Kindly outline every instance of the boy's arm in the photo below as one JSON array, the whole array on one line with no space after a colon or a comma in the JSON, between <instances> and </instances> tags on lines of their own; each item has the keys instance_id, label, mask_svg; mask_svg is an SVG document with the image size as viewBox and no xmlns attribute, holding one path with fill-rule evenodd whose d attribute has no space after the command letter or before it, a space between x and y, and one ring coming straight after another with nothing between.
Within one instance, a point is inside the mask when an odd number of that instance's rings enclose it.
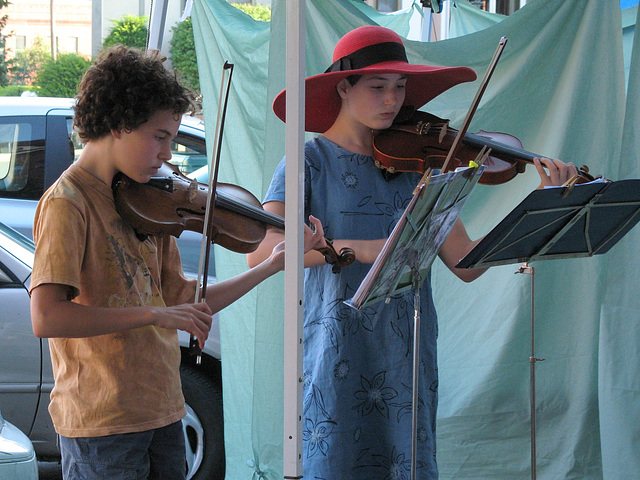
<instances>
[{"instance_id":1,"label":"boy's arm","mask_svg":"<svg viewBox=\"0 0 640 480\"><path fill-rule=\"evenodd\" d=\"M62 338L74 338L89 337L119 332L150 325L168 329L176 329L185 331L198 338L201 348L203 348L211 325L211 312L207 304L185 304L172 307L129 307L117 308L93 307L77 304L70 301L70 287L59 284L42 284L33 289L31 296L31 309L32 327L36 336L43 338L57 337Z\"/></svg>"},{"instance_id":2,"label":"boy's arm","mask_svg":"<svg viewBox=\"0 0 640 480\"><path fill-rule=\"evenodd\" d=\"M285 242L281 241L273 246L267 258L248 270L236 276L225 281L214 284L208 286L205 297L206 302L213 312L218 312L244 295L261 282L284 268ZM323 228L321 222L311 215L309 219L314 228L304 225L304 244L303 249L305 254L316 248L326 247Z\"/></svg>"},{"instance_id":3,"label":"boy's arm","mask_svg":"<svg viewBox=\"0 0 640 480\"><path fill-rule=\"evenodd\" d=\"M244 295L264 280L281 270L284 259L284 242L280 242L272 251L272 254L265 260L256 266L237 275L227 280L207 286L205 300L212 312L217 312L223 309Z\"/></svg>"}]
</instances>

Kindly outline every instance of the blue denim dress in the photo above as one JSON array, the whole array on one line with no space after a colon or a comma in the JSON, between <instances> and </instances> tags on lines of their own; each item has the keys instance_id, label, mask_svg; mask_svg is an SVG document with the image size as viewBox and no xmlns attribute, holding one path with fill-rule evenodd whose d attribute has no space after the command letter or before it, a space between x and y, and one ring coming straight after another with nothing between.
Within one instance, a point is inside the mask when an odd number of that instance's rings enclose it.
<instances>
[{"instance_id":1,"label":"blue denim dress","mask_svg":"<svg viewBox=\"0 0 640 480\"><path fill-rule=\"evenodd\" d=\"M305 478L335 480L408 479L410 474L411 452L414 292L408 291L394 296L389 303L381 301L358 311L342 302L351 298L372 265L356 262L334 275L328 265L305 269L303 472ZM305 149L305 219L310 213L321 220L327 237L339 239L386 239L404 211L420 178L420 174L404 173L387 180L370 157L352 153L320 136L307 142ZM420 325L419 416L417 432L417 479L438 479L435 452L435 426L438 386L436 349L437 319L431 293L430 279L426 278L420 291L421 320ZM285 163L283 158L276 170L264 202L285 200Z\"/></svg>"}]
</instances>

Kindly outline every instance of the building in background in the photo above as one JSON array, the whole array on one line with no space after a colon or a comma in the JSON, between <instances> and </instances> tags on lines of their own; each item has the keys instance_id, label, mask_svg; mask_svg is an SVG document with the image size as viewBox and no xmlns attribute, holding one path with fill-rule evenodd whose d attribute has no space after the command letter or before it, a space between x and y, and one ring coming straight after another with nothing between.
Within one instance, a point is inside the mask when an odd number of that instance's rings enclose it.
<instances>
[{"instance_id":1,"label":"building in background","mask_svg":"<svg viewBox=\"0 0 640 480\"><path fill-rule=\"evenodd\" d=\"M102 42L113 26L113 21L120 19L125 15L150 16L151 0L12 0L11 4L0 11L0 13L9 16L3 33L12 35L7 39L7 48L11 57L18 50L33 47L39 38L47 49L51 49L51 37L55 39L52 51L63 53L76 53L88 58L96 56L100 50ZM185 7L186 0L169 0L167 6L166 25L162 51L167 54L172 27L181 17Z\"/></svg>"},{"instance_id":2,"label":"building in background","mask_svg":"<svg viewBox=\"0 0 640 480\"><path fill-rule=\"evenodd\" d=\"M86 57L91 56L92 21L91 23L92 0L12 0L8 7L0 10L0 14L8 16L7 23L3 33L10 35L7 39L6 47L10 58L19 50L31 48L39 41L50 50L52 30L56 39L57 51L68 53L77 53ZM51 5L55 5L52 25Z\"/></svg>"},{"instance_id":3,"label":"building in background","mask_svg":"<svg viewBox=\"0 0 640 480\"><path fill-rule=\"evenodd\" d=\"M101 49L102 42L113 26L113 21L121 19L124 15L149 16L152 0L12 0L11 4L0 12L9 16L4 32L11 35L7 40L8 57L13 56L17 51L33 47L38 40L53 53L76 53L88 58L95 57ZM169 44L172 34L171 28L179 21L183 14L187 0L168 0L164 29L162 52L168 56ZM480 8L496 13L510 14L526 4L526 0L469 0ZM365 0L365 2L382 12L390 12L410 7L414 0ZM227 0L231 3L247 3L271 5L271 0ZM53 47L51 43L52 36L55 40ZM431 2L422 2L424 6ZM155 0L157 5L162 0Z\"/></svg>"}]
</instances>

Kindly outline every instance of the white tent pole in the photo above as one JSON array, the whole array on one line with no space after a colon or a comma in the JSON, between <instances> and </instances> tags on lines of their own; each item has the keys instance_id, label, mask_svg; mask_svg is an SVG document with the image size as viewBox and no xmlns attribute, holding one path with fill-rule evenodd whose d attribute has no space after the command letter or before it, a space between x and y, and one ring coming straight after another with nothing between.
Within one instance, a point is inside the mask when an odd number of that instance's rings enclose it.
<instances>
[{"instance_id":1,"label":"white tent pole","mask_svg":"<svg viewBox=\"0 0 640 480\"><path fill-rule=\"evenodd\" d=\"M285 236L286 248L285 252L284 345L284 440L283 467L285 479L302 479L302 425L303 371L302 361L303 343L303 235L302 227L303 215L304 158L305 79L305 0L287 0L286 5L286 87L287 93L285 139L285 154L287 159L285 174Z\"/></svg>"},{"instance_id":2,"label":"white tent pole","mask_svg":"<svg viewBox=\"0 0 640 480\"><path fill-rule=\"evenodd\" d=\"M431 28L433 20L433 12L430 6L428 7L423 4L422 8L423 16L421 30L421 36L420 40L423 42L431 42Z\"/></svg>"},{"instance_id":3,"label":"white tent pole","mask_svg":"<svg viewBox=\"0 0 640 480\"><path fill-rule=\"evenodd\" d=\"M151 5L147 46L147 50L161 50L168 5L168 0L154 0Z\"/></svg>"},{"instance_id":4,"label":"white tent pole","mask_svg":"<svg viewBox=\"0 0 640 480\"><path fill-rule=\"evenodd\" d=\"M451 0L444 0L443 4L443 8L441 13L440 24L440 40L444 40L449 38L450 32L451 5Z\"/></svg>"}]
</instances>

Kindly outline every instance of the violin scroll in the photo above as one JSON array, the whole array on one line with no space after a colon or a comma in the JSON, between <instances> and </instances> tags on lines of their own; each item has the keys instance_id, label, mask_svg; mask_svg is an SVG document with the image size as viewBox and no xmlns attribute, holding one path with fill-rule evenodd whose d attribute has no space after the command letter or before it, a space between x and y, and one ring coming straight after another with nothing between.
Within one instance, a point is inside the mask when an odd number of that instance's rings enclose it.
<instances>
[{"instance_id":1,"label":"violin scroll","mask_svg":"<svg viewBox=\"0 0 640 480\"><path fill-rule=\"evenodd\" d=\"M339 253L336 251L331 240L324 238L327 246L316 249L324 255L325 261L328 264L332 265L332 273L338 273L340 269L349 265L355 261L356 256L354 250L344 246Z\"/></svg>"}]
</instances>

